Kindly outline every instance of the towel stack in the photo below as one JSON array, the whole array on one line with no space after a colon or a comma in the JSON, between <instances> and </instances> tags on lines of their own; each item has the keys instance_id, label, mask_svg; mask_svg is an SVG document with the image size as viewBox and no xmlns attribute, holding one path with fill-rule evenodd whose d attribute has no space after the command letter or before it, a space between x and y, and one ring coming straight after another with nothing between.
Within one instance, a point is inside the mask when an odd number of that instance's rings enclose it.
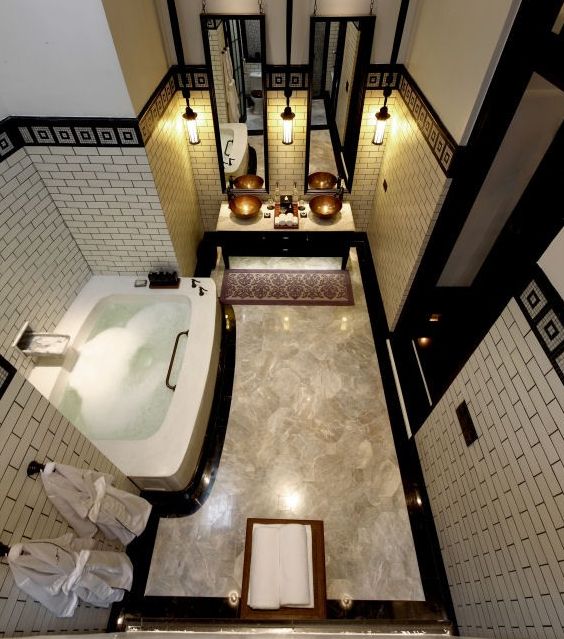
<instances>
[{"instance_id":1,"label":"towel stack","mask_svg":"<svg viewBox=\"0 0 564 639\"><path fill-rule=\"evenodd\" d=\"M312 547L311 526L296 524L254 524L253 530L248 599L248 604L252 609L274 610L284 607L314 608L313 588Z\"/></svg>"}]
</instances>

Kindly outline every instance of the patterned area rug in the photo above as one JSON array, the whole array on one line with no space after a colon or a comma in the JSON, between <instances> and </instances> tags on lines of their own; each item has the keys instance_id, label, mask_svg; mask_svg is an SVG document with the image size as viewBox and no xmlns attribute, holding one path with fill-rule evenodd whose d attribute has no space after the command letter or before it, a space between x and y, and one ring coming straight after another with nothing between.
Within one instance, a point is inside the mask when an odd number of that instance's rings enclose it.
<instances>
[{"instance_id":1,"label":"patterned area rug","mask_svg":"<svg viewBox=\"0 0 564 639\"><path fill-rule=\"evenodd\" d=\"M334 306L354 305L354 301L349 271L343 270L262 270L229 269L224 274L220 299L224 303L235 305L329 305Z\"/></svg>"}]
</instances>

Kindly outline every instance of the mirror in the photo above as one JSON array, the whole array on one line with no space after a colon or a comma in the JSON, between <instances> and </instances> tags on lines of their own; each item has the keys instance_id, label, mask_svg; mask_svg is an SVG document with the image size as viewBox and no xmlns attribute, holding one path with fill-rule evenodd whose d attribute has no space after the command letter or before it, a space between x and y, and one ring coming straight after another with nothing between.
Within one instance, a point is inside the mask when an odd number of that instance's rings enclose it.
<instances>
[{"instance_id":1,"label":"mirror","mask_svg":"<svg viewBox=\"0 0 564 639\"><path fill-rule=\"evenodd\" d=\"M335 188L336 182L330 176L341 177L350 192L352 186L366 86L366 81L370 59L375 21L374 16L344 18L328 17L310 17L309 74L310 99L308 105L308 120L306 150L305 181L307 192Z\"/></svg>"},{"instance_id":2,"label":"mirror","mask_svg":"<svg viewBox=\"0 0 564 639\"><path fill-rule=\"evenodd\" d=\"M206 64L211 74L210 89L220 174L223 192L231 179L249 175L261 178L242 178L244 188L263 191L268 190L268 174L266 112L265 105L265 15L231 15L201 14L201 21Z\"/></svg>"}]
</instances>

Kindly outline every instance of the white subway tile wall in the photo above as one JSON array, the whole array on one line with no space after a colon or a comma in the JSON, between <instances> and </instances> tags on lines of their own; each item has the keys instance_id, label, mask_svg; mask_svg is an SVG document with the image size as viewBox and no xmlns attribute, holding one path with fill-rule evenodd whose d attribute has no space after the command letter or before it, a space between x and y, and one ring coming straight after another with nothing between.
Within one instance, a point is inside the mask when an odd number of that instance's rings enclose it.
<instances>
[{"instance_id":1,"label":"white subway tile wall","mask_svg":"<svg viewBox=\"0 0 564 639\"><path fill-rule=\"evenodd\" d=\"M0 539L3 544L12 545L23 539L47 539L56 537L71 530L49 501L38 477L28 478L26 472L29 461L55 460L82 468L89 468L114 475L116 486L134 493L139 493L130 481L121 473L20 374L16 374L0 401ZM109 616L109 609L80 604L72 618L59 619L15 586L7 563L3 560L0 564L0 637L25 636L35 634L78 632L105 632ZM99 548L121 549L116 543L106 541L99 535Z\"/></svg>"},{"instance_id":2,"label":"white subway tile wall","mask_svg":"<svg viewBox=\"0 0 564 639\"><path fill-rule=\"evenodd\" d=\"M145 149L122 147L26 147L31 159L92 271L96 274L143 274L156 269L177 269L177 263Z\"/></svg>"},{"instance_id":3,"label":"white subway tile wall","mask_svg":"<svg viewBox=\"0 0 564 639\"><path fill-rule=\"evenodd\" d=\"M388 134L383 145L373 145L375 122L375 115L384 103L384 98L381 91L367 91L363 110L352 192L345 198L350 202L357 231L366 231L371 218L376 190L379 183L378 178L381 170ZM394 108L395 99L393 95L387 100L391 112Z\"/></svg>"},{"instance_id":4,"label":"white subway tile wall","mask_svg":"<svg viewBox=\"0 0 564 639\"><path fill-rule=\"evenodd\" d=\"M185 126L182 114L185 109L185 101L179 91L173 97L168 107L156 126L146 146L147 155L157 190L179 266L181 275L186 276L193 275L197 259L197 248L203 233L196 187Z\"/></svg>"},{"instance_id":5,"label":"white subway tile wall","mask_svg":"<svg viewBox=\"0 0 564 639\"><path fill-rule=\"evenodd\" d=\"M29 321L34 330L48 331L54 328L78 292L91 276L90 269L25 149L21 149L0 164L0 259L2 263L0 281L0 352L24 373L32 369L32 361L10 346L24 321Z\"/></svg>"},{"instance_id":6,"label":"white subway tile wall","mask_svg":"<svg viewBox=\"0 0 564 639\"><path fill-rule=\"evenodd\" d=\"M350 100L354 79L360 35L359 29L355 25L353 21L347 23L340 78L335 117L335 122L341 143L345 140L346 131L349 113Z\"/></svg>"},{"instance_id":7,"label":"white subway tile wall","mask_svg":"<svg viewBox=\"0 0 564 639\"><path fill-rule=\"evenodd\" d=\"M300 195L303 193L304 186L307 109L308 92L301 90L294 90L291 99L291 107L296 116L294 120L294 142L291 146L282 144L282 120L280 116L286 105L286 100L283 91L267 91L267 117L269 176L270 192L274 192L276 181L280 186L281 193L291 193L295 182Z\"/></svg>"},{"instance_id":8,"label":"white subway tile wall","mask_svg":"<svg viewBox=\"0 0 564 639\"><path fill-rule=\"evenodd\" d=\"M225 83L223 69L223 52L225 45L225 39L223 27L223 23L216 29L208 29L208 33L214 88L219 123L227 123L228 120Z\"/></svg>"},{"instance_id":9,"label":"white subway tile wall","mask_svg":"<svg viewBox=\"0 0 564 639\"><path fill-rule=\"evenodd\" d=\"M462 635L508 638L562 638L564 634L564 387L515 301L511 300L417 434L416 442L437 530L459 627ZM467 403L479 437L470 447L466 446L454 411L463 399Z\"/></svg>"},{"instance_id":10,"label":"white subway tile wall","mask_svg":"<svg viewBox=\"0 0 564 639\"><path fill-rule=\"evenodd\" d=\"M222 193L221 185L211 104L209 91L191 91L190 103L192 107L198 114L198 129L201 142L197 145L190 145L189 149L199 201L201 218L205 231L215 231L221 203L227 197Z\"/></svg>"},{"instance_id":11,"label":"white subway tile wall","mask_svg":"<svg viewBox=\"0 0 564 639\"><path fill-rule=\"evenodd\" d=\"M368 234L389 327L393 330L405 301L450 185L451 180L445 176L401 96L395 91L394 109L390 111L391 116L382 166L378 180L371 219L368 226ZM384 179L387 183L387 193L383 187Z\"/></svg>"}]
</instances>

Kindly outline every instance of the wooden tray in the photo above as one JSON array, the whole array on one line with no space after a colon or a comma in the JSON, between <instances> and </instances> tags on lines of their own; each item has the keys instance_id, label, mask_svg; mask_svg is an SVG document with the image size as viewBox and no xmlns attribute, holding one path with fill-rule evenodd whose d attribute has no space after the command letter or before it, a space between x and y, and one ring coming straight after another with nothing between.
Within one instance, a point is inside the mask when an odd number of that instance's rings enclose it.
<instances>
[{"instance_id":1,"label":"wooden tray","mask_svg":"<svg viewBox=\"0 0 564 639\"><path fill-rule=\"evenodd\" d=\"M280 225L276 222L281 213L281 205L278 203L276 203L274 211L274 228L281 230L299 230L299 223L300 217L297 203L292 203L292 211L295 216L297 216L298 222L295 226Z\"/></svg>"},{"instance_id":2,"label":"wooden tray","mask_svg":"<svg viewBox=\"0 0 564 639\"><path fill-rule=\"evenodd\" d=\"M248 518L247 522L244 557L242 590L240 605L240 618L250 620L278 620L301 619L326 619L326 584L323 521L315 520L280 519ZM251 553L252 549L252 532L254 523L261 524L295 524L310 525L312 533L312 553L314 600L314 608L301 608L283 607L277 610L254 610L247 605L249 585Z\"/></svg>"}]
</instances>

